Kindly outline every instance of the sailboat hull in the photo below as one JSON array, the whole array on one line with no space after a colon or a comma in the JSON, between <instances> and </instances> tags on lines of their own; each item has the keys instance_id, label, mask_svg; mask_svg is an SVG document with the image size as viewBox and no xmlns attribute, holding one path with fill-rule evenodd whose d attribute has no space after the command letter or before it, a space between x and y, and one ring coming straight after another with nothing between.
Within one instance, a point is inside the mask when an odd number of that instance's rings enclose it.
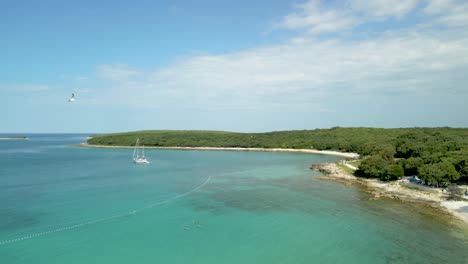
<instances>
[{"instance_id":1,"label":"sailboat hull","mask_svg":"<svg viewBox=\"0 0 468 264\"><path fill-rule=\"evenodd\" d=\"M138 159L134 159L134 162L138 164L149 164L150 162L144 158L140 158Z\"/></svg>"}]
</instances>

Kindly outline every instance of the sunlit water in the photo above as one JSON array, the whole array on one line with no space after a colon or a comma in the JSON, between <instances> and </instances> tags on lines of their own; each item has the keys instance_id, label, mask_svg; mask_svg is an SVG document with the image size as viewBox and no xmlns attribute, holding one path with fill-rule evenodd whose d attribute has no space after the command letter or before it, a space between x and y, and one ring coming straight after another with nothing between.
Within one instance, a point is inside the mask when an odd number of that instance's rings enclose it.
<instances>
[{"instance_id":1,"label":"sunlit water","mask_svg":"<svg viewBox=\"0 0 468 264\"><path fill-rule=\"evenodd\" d=\"M345 186L337 182L317 180L318 174L309 170L310 164L336 160L337 157L305 154L250 152L149 150L145 153L152 162L149 166L132 164L132 149L95 149L74 147L69 145L85 141L87 135L35 135L25 141L0 141L0 263L466 263L468 256L468 241L466 229L456 220L434 209L419 205L385 199L369 200L371 196L356 186Z\"/></svg>"}]
</instances>

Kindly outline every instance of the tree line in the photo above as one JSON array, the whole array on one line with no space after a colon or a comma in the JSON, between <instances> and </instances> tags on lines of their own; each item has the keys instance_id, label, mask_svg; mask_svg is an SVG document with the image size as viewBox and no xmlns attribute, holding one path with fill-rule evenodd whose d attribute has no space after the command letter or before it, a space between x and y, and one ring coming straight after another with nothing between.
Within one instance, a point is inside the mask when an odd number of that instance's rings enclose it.
<instances>
[{"instance_id":1,"label":"tree line","mask_svg":"<svg viewBox=\"0 0 468 264\"><path fill-rule=\"evenodd\" d=\"M357 176L373 178L378 178L382 180L394 180L403 175L417 175L422 179L437 185L444 183L459 181L468 181L468 129L443 127L439 128L398 128L394 129L372 128L349 128L336 127L329 129L302 130L288 131L278 131L262 133L244 133L217 131L172 131L168 130L146 131L97 135L88 140L88 144L123 146L133 146L139 136L141 144L148 146L213 147L270 148L280 148L333 150L358 153L364 158L356 172Z\"/></svg>"}]
</instances>

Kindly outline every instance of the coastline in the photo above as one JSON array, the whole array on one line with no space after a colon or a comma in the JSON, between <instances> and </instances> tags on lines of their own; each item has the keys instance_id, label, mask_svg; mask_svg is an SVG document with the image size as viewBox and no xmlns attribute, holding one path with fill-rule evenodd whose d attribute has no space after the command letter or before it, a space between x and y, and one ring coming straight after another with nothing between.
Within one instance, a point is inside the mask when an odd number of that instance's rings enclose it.
<instances>
[{"instance_id":1,"label":"coastline","mask_svg":"<svg viewBox=\"0 0 468 264\"><path fill-rule=\"evenodd\" d=\"M326 155L331 155L354 159L359 157L359 154L355 153L351 153L343 152L322 150L306 149L291 149L273 148L269 149L265 148L251 148L229 147L159 147L145 146L145 149L157 149L180 150L198 150L221 151L247 151L270 152L278 152L301 153L317 154ZM95 145L90 145L86 143L80 143L75 146L83 147L104 148L134 148L134 146L117 146Z\"/></svg>"},{"instance_id":2,"label":"coastline","mask_svg":"<svg viewBox=\"0 0 468 264\"><path fill-rule=\"evenodd\" d=\"M318 178L322 180L332 180L340 182L344 184L360 184L370 190L374 195L374 199L381 197L385 197L411 202L420 202L439 209L452 215L466 224L468 224L468 201L451 201L446 199L448 195L439 190L434 190L430 192L412 189L401 185L401 181L391 182L384 182L374 179L359 178L346 172L334 163L317 164L313 169L322 172L325 176ZM359 158L359 154L334 151L325 151L310 149L288 149L274 148L270 149L262 148L214 147L144 147L150 149L186 150L221 151L247 151L270 152L307 153L312 154L331 155L354 159ZM82 147L123 149L126 148L134 148L134 146L117 146L95 145L90 145L86 143L81 143L74 146Z\"/></svg>"},{"instance_id":3,"label":"coastline","mask_svg":"<svg viewBox=\"0 0 468 264\"><path fill-rule=\"evenodd\" d=\"M26 137L11 137L13 138L5 137L1 137L0 140L28 140L28 138Z\"/></svg>"},{"instance_id":4,"label":"coastline","mask_svg":"<svg viewBox=\"0 0 468 264\"><path fill-rule=\"evenodd\" d=\"M405 184L403 180L392 182L384 182L374 179L359 178L346 172L334 163L323 163L325 164L314 165L313 169L322 172L325 176L318 178L322 180L332 180L347 184L351 184L353 183L360 184L369 189L374 196L372 199L377 199L380 197L388 197L388 198L411 202L420 202L447 212L468 225L468 201L456 201L448 200L448 194L444 193L440 190L433 189L430 191L424 191L406 187L401 184Z\"/></svg>"}]
</instances>

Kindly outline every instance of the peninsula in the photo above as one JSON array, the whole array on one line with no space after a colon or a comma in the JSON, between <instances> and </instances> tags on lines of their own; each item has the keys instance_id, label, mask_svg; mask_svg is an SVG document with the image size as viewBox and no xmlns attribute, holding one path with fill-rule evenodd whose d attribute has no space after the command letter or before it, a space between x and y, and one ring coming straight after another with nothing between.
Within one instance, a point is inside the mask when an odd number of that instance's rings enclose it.
<instances>
[{"instance_id":1,"label":"peninsula","mask_svg":"<svg viewBox=\"0 0 468 264\"><path fill-rule=\"evenodd\" d=\"M137 137L147 148L213 150L273 151L313 153L337 155L347 159L360 159L353 165L344 163L346 168L334 168L333 164L319 170L339 181L365 182L369 186L378 191L379 195L392 197L437 203L467 221L468 202L464 201L468 179L468 128L397 128L393 129L373 128L347 128L336 127L329 129L324 129L268 132L264 133L246 133L215 131L173 131L169 130L143 131L96 135L80 146L117 148L124 147L133 147ZM410 176L417 178L420 188L411 185L403 186ZM458 199L463 201L456 203L447 203L447 200ZM432 190L437 194L428 196L424 193Z\"/></svg>"},{"instance_id":2,"label":"peninsula","mask_svg":"<svg viewBox=\"0 0 468 264\"><path fill-rule=\"evenodd\" d=\"M385 181L397 180L399 177L416 175L427 184L437 187L459 182L468 182L468 128L401 128L393 129L371 128L345 128L337 127L329 129L280 131L261 133L246 133L215 131L172 131L168 130L144 131L96 135L87 140L86 144L91 146L122 147L131 147L135 145L136 138L140 138L140 143L146 147L190 149L258 150L315 152L320 151L330 154L355 153L346 155L350 158L364 157L356 172L356 176L367 178L375 178Z\"/></svg>"},{"instance_id":3,"label":"peninsula","mask_svg":"<svg viewBox=\"0 0 468 264\"><path fill-rule=\"evenodd\" d=\"M0 137L0 140L27 140L28 138L24 136L17 136L13 137Z\"/></svg>"}]
</instances>

